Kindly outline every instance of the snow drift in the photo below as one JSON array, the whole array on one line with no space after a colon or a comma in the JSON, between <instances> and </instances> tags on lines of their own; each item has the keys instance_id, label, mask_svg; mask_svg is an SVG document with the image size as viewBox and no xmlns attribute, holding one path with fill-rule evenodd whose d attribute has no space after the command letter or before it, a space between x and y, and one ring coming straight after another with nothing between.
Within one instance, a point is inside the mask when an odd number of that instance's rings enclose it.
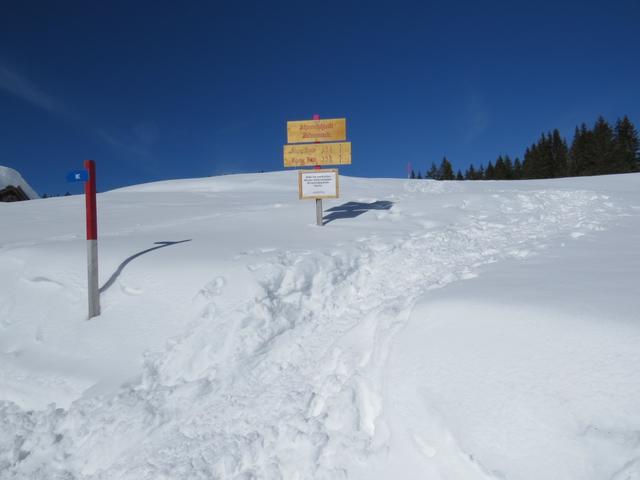
<instances>
[{"instance_id":1,"label":"snow drift","mask_svg":"<svg viewBox=\"0 0 640 480\"><path fill-rule=\"evenodd\" d=\"M251 478L290 479L464 478L469 479L640 479L640 330L637 282L640 265L640 175L515 182L447 182L342 178L342 199L325 202L325 227L315 227L314 204L297 200L295 172L162 182L112 191L98 196L103 315L87 322L82 197L57 198L3 209L3 220L12 227L0 243L0 478L69 479Z\"/></svg>"}]
</instances>

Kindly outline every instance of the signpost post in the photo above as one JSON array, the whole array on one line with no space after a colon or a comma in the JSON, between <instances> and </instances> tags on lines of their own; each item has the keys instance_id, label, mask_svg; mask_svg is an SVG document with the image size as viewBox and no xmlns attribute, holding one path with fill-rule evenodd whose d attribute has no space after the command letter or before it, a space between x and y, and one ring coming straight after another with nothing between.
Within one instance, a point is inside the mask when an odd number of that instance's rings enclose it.
<instances>
[{"instance_id":1,"label":"signpost post","mask_svg":"<svg viewBox=\"0 0 640 480\"><path fill-rule=\"evenodd\" d=\"M66 179L71 182L84 182L86 213L87 262L88 282L88 319L100 315L100 304L98 278L98 260L97 237L97 214L96 191L96 177L95 162L92 160L85 160L84 165L85 169L69 172Z\"/></svg>"},{"instance_id":2,"label":"signpost post","mask_svg":"<svg viewBox=\"0 0 640 480\"><path fill-rule=\"evenodd\" d=\"M287 122L287 138L289 145L284 145L284 167L314 167L314 170L300 170L298 175L299 199L316 199L316 221L318 226L323 226L323 217L322 198L339 198L338 169L321 170L321 165L346 165L351 164L351 143L346 141L346 119L326 119L320 120L319 115L314 114L313 120ZM333 142L322 144L319 142Z\"/></svg>"}]
</instances>

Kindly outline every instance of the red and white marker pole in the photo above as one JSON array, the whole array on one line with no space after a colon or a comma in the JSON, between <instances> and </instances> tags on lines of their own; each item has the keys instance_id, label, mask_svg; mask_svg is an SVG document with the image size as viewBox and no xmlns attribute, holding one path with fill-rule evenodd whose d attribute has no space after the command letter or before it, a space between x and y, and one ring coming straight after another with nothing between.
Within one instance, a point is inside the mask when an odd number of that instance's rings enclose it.
<instances>
[{"instance_id":1,"label":"red and white marker pole","mask_svg":"<svg viewBox=\"0 0 640 480\"><path fill-rule=\"evenodd\" d=\"M97 211L96 194L96 175L95 162L92 160L84 160L84 166L88 174L88 178L85 182L86 220L87 253L88 267L88 314L89 319L94 317L100 315L100 305L98 277Z\"/></svg>"},{"instance_id":2,"label":"red and white marker pole","mask_svg":"<svg viewBox=\"0 0 640 480\"><path fill-rule=\"evenodd\" d=\"M322 199L316 197L316 214L317 226L323 226L323 214ZM313 114L312 120L320 120L320 114ZM315 170L320 170L321 166L316 164L314 167ZM320 143L316 141L315 143Z\"/></svg>"}]
</instances>

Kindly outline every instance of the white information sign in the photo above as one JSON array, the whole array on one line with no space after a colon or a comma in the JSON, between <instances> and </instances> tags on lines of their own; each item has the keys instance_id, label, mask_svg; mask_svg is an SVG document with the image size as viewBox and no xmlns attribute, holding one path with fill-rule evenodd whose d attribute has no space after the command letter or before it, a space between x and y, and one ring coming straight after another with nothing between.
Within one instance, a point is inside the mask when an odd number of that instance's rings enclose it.
<instances>
[{"instance_id":1,"label":"white information sign","mask_svg":"<svg viewBox=\"0 0 640 480\"><path fill-rule=\"evenodd\" d=\"M299 194L299 199L339 198L339 177L337 169L323 169L321 170L302 170L298 172Z\"/></svg>"}]
</instances>

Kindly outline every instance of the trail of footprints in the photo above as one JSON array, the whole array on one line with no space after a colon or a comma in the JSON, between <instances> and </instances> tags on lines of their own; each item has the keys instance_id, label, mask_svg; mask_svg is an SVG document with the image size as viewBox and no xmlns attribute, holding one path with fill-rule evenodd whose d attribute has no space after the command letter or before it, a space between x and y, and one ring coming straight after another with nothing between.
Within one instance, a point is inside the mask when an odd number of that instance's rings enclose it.
<instances>
[{"instance_id":1,"label":"trail of footprints","mask_svg":"<svg viewBox=\"0 0 640 480\"><path fill-rule=\"evenodd\" d=\"M504 212L527 211L531 216L513 215L508 224L492 223L490 218L471 215L465 223L437 227L425 221L423 232L384 240L371 235L335 251L274 251L267 249L246 252L247 265L257 284L248 289L253 297L225 311L217 305L226 285L226 279L217 276L193 298L200 312L184 336L171 340L165 352L148 356L141 383L108 398L80 401L62 414L36 414L35 424L46 423L60 437L53 443L40 442L32 448L48 451L69 469L67 478L181 478L347 478L346 466L357 459L363 462L386 449L388 434L382 409L382 377L393 336L406 322L413 304L426 290L476 276L478 266L509 257L526 257L550 237L597 229L610 218L614 207L603 204L606 199L588 192L525 192L514 200L504 199ZM427 457L438 454L416 433L413 443ZM8 472L18 473L26 458L13 457ZM31 429L9 424L24 439ZM94 428L95 421L103 422L104 428Z\"/></svg>"}]
</instances>

